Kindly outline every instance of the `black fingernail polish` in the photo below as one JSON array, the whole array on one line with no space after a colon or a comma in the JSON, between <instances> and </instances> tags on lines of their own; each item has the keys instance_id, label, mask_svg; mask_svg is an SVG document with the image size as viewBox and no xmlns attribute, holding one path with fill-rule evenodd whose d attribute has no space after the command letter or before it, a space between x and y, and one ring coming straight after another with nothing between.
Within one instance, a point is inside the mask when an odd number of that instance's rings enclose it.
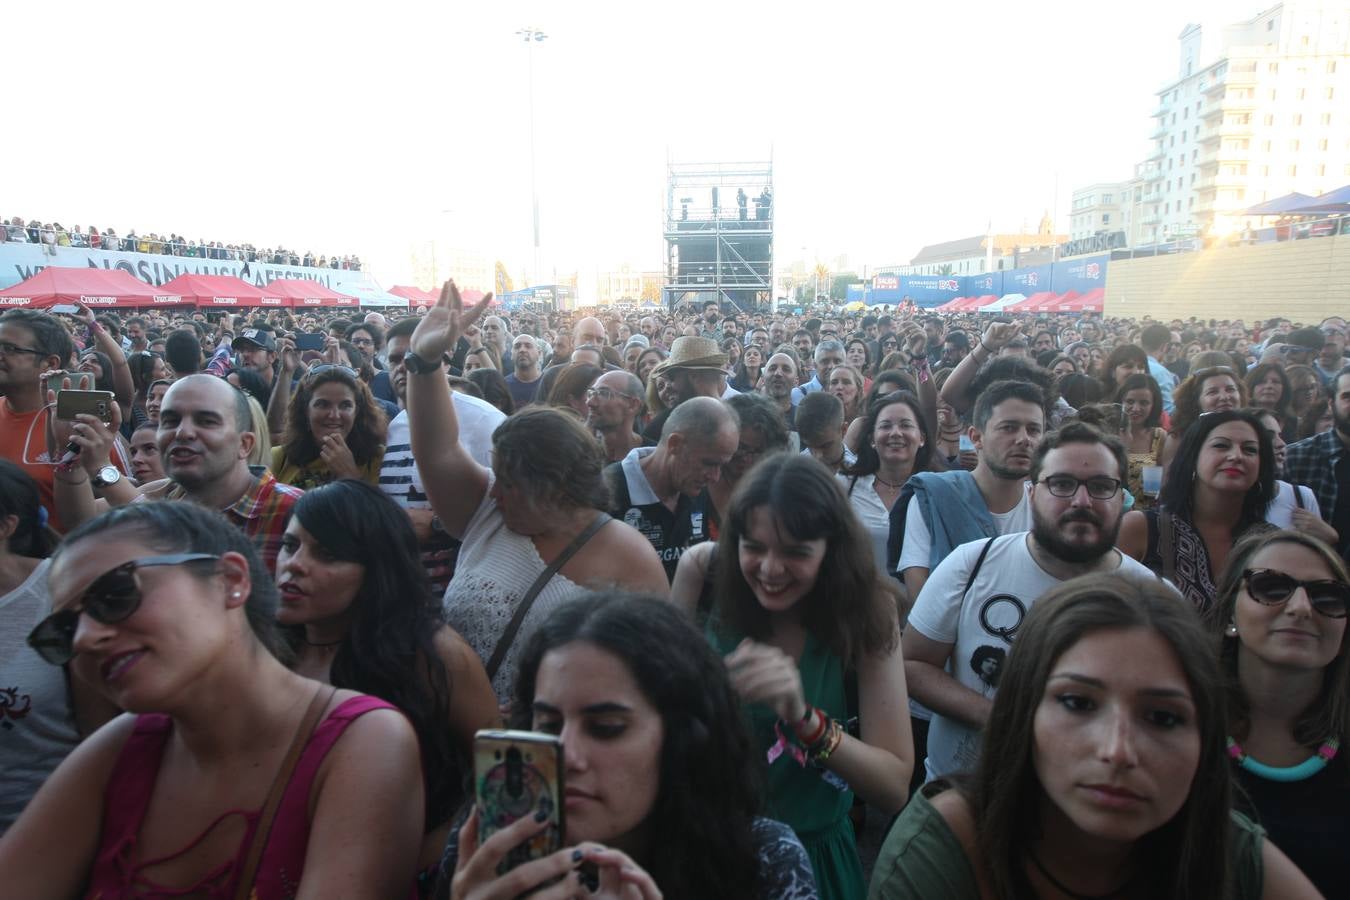
<instances>
[{"instance_id":1,"label":"black fingernail polish","mask_svg":"<svg viewBox=\"0 0 1350 900\"><path fill-rule=\"evenodd\" d=\"M572 860L574 863L579 862L584 858L584 852L579 849L575 849L572 854Z\"/></svg>"},{"instance_id":2,"label":"black fingernail polish","mask_svg":"<svg viewBox=\"0 0 1350 900\"><path fill-rule=\"evenodd\" d=\"M548 811L540 810L535 814L534 819L537 823L542 823L548 820L549 816Z\"/></svg>"}]
</instances>

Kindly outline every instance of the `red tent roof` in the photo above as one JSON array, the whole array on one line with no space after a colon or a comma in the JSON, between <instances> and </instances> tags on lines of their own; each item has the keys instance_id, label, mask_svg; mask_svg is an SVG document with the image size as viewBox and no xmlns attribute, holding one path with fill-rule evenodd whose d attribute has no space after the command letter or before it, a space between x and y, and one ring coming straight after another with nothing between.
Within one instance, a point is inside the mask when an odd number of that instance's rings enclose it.
<instances>
[{"instance_id":1,"label":"red tent roof","mask_svg":"<svg viewBox=\"0 0 1350 900\"><path fill-rule=\"evenodd\" d=\"M288 301L287 305L297 308L313 307L357 306L358 302L356 298L336 292L320 283L309 279L276 279L263 288L265 292L277 295Z\"/></svg>"},{"instance_id":2,"label":"red tent roof","mask_svg":"<svg viewBox=\"0 0 1350 900\"><path fill-rule=\"evenodd\" d=\"M411 286L395 286L388 289L388 293L408 299L412 305L425 305L429 306L437 302L440 294Z\"/></svg>"},{"instance_id":3,"label":"red tent roof","mask_svg":"<svg viewBox=\"0 0 1350 900\"><path fill-rule=\"evenodd\" d=\"M1104 288L1094 288L1083 294L1067 300L1061 299L1060 311L1071 312L1102 312L1104 297Z\"/></svg>"},{"instance_id":4,"label":"red tent roof","mask_svg":"<svg viewBox=\"0 0 1350 900\"><path fill-rule=\"evenodd\" d=\"M0 306L10 307L21 306L44 308L60 303L83 303L92 308L122 308L167 305L185 302L175 291L146 284L123 270L49 266L22 282L0 292Z\"/></svg>"},{"instance_id":5,"label":"red tent roof","mask_svg":"<svg viewBox=\"0 0 1350 900\"><path fill-rule=\"evenodd\" d=\"M162 286L163 290L181 295L185 301L202 306L236 307L285 306L283 299L274 292L261 289L234 276L218 275L205 275L184 273Z\"/></svg>"}]
</instances>

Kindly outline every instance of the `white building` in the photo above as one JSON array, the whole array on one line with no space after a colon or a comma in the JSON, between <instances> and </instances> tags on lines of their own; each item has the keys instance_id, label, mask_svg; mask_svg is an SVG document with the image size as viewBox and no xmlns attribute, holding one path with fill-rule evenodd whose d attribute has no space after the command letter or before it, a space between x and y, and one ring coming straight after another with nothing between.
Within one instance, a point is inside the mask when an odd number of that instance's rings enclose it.
<instances>
[{"instance_id":1,"label":"white building","mask_svg":"<svg viewBox=\"0 0 1350 900\"><path fill-rule=\"evenodd\" d=\"M483 253L475 250L451 246L443 241L426 241L410 245L411 272L414 284L435 290L447 279L453 278L459 287L486 292L496 290L495 267L493 261Z\"/></svg>"},{"instance_id":2,"label":"white building","mask_svg":"<svg viewBox=\"0 0 1350 900\"><path fill-rule=\"evenodd\" d=\"M1123 230L1124 217L1131 201L1129 183L1098 183L1072 191L1069 236L1071 241L1092 236L1097 234Z\"/></svg>"},{"instance_id":3,"label":"white building","mask_svg":"<svg viewBox=\"0 0 1350 900\"><path fill-rule=\"evenodd\" d=\"M1138 220L1141 244L1200 234L1220 237L1240 230L1250 221L1239 214L1244 208L1297 191L1314 196L1350 182L1350 4L1342 0L1287 0L1247 20L1211 32L1190 24L1179 36L1179 67L1176 79L1159 90L1153 132L1154 149L1146 161Z\"/></svg>"}]
</instances>

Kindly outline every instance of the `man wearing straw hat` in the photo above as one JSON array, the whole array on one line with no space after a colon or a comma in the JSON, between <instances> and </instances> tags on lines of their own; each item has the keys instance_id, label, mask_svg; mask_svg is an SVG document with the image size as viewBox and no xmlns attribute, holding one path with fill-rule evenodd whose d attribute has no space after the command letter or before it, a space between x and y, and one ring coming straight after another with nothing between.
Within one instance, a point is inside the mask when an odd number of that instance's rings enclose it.
<instances>
[{"instance_id":1,"label":"man wearing straw hat","mask_svg":"<svg viewBox=\"0 0 1350 900\"><path fill-rule=\"evenodd\" d=\"M683 336L674 340L669 357L652 369L649 378L663 377L672 383L676 397L674 407L693 397L703 396L715 399L726 399L740 393L727 385L727 374L728 355L722 352L716 339L693 336ZM649 446L654 446L659 441L662 429L671 410L666 410L655 416L643 432L644 439Z\"/></svg>"}]
</instances>

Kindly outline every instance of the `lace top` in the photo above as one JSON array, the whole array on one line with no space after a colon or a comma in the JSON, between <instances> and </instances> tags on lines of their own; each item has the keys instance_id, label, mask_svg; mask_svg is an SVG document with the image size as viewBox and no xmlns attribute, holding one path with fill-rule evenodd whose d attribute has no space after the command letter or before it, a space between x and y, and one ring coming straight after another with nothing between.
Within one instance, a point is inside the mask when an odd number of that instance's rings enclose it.
<instances>
[{"instance_id":1,"label":"lace top","mask_svg":"<svg viewBox=\"0 0 1350 900\"><path fill-rule=\"evenodd\" d=\"M447 623L461 635L487 665L523 596L547 566L530 538L510 530L490 493L495 478L489 473L485 497L466 528L454 575L446 589L443 600ZM558 572L544 587L534 601L491 683L500 704L511 702L519 654L533 628L558 604L584 589Z\"/></svg>"}]
</instances>

